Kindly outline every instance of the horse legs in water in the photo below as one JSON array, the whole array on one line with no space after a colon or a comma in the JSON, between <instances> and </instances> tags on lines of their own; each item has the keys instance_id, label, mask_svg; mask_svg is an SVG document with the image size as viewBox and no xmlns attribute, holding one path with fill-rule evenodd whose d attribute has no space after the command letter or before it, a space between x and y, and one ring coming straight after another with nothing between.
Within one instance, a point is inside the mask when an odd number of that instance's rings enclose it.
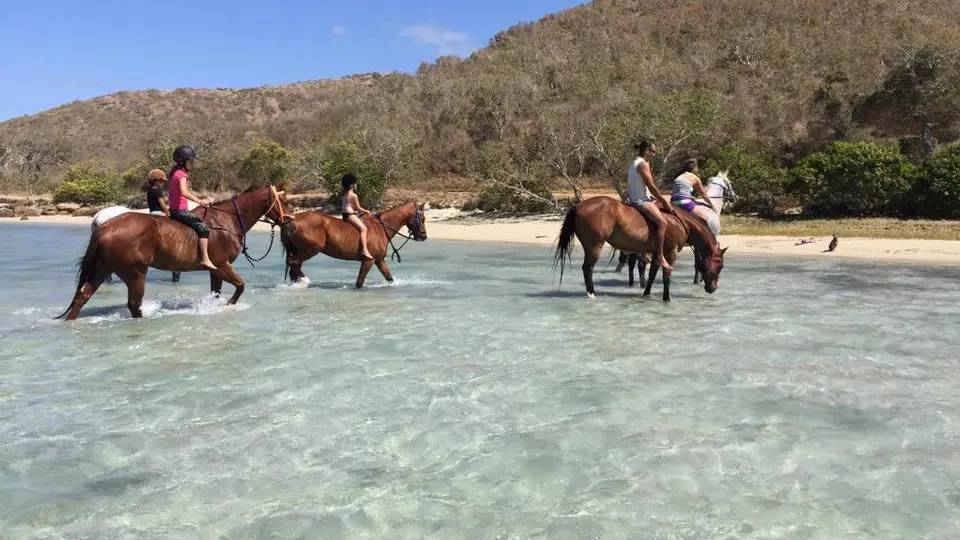
<instances>
[{"instance_id":1,"label":"horse legs in water","mask_svg":"<svg viewBox=\"0 0 960 540\"><path fill-rule=\"evenodd\" d=\"M181 276L181 272L174 271L173 273L172 271L172 282L175 283L179 283L180 281ZM219 291L220 290L216 291L219 292Z\"/></svg>"},{"instance_id":2,"label":"horse legs in water","mask_svg":"<svg viewBox=\"0 0 960 540\"><path fill-rule=\"evenodd\" d=\"M596 246L589 250L585 250L584 257L584 261L582 267L586 290L589 298L595 298L595 292L592 273L595 266L601 255L603 246L602 242L596 244Z\"/></svg>"},{"instance_id":3,"label":"horse legs in water","mask_svg":"<svg viewBox=\"0 0 960 540\"><path fill-rule=\"evenodd\" d=\"M659 264L655 261L651 261L649 274L647 284L644 290L643 296L649 296L657 273L660 268ZM663 286L663 293L662 300L668 302L671 300L669 291L670 283L670 279L672 272L664 269L662 282ZM665 253L667 260L672 266L676 259L676 252L671 253Z\"/></svg>"},{"instance_id":4,"label":"horse legs in water","mask_svg":"<svg viewBox=\"0 0 960 540\"><path fill-rule=\"evenodd\" d=\"M619 256L618 264L614 272L616 273L620 273L624 267L628 262L630 258L625 252L621 250ZM632 285L632 275L631 277L631 287Z\"/></svg>"},{"instance_id":5,"label":"horse legs in water","mask_svg":"<svg viewBox=\"0 0 960 540\"><path fill-rule=\"evenodd\" d=\"M291 282L295 283L307 278L307 276L303 273L302 268L303 262L301 261L288 260L288 276Z\"/></svg>"},{"instance_id":6,"label":"horse legs in water","mask_svg":"<svg viewBox=\"0 0 960 540\"><path fill-rule=\"evenodd\" d=\"M228 304L232 305L236 304L239 298L242 294L244 290L244 283L241 277L237 274L235 270L229 262L224 262L219 265L217 270L211 273L211 285L213 285L213 274L215 274L217 279L228 282L236 288L235 292L229 300Z\"/></svg>"},{"instance_id":7,"label":"horse legs in water","mask_svg":"<svg viewBox=\"0 0 960 540\"><path fill-rule=\"evenodd\" d=\"M386 263L385 259L380 259L375 262L378 269L388 283L393 283L394 279Z\"/></svg>"},{"instance_id":8,"label":"horse legs in water","mask_svg":"<svg viewBox=\"0 0 960 540\"><path fill-rule=\"evenodd\" d=\"M634 277L634 270L639 266L639 270L638 274L640 287L646 287L646 279L644 275L646 264L645 258L636 253L629 254L628 261L629 265L628 267L629 281L628 286L633 287L635 282Z\"/></svg>"},{"instance_id":9,"label":"horse legs in water","mask_svg":"<svg viewBox=\"0 0 960 540\"><path fill-rule=\"evenodd\" d=\"M360 270L355 285L358 290L364 285L367 274L374 265L374 261L366 259L362 261Z\"/></svg>"},{"instance_id":10,"label":"horse legs in water","mask_svg":"<svg viewBox=\"0 0 960 540\"><path fill-rule=\"evenodd\" d=\"M118 270L117 274L120 278L127 285L128 291L128 299L127 306L133 318L142 318L141 306L145 288L145 280L148 266L136 266Z\"/></svg>"},{"instance_id":11,"label":"horse legs in water","mask_svg":"<svg viewBox=\"0 0 960 540\"><path fill-rule=\"evenodd\" d=\"M223 279L218 276L212 272L210 272L210 289L212 293L219 297L221 294Z\"/></svg>"},{"instance_id":12,"label":"horse legs in water","mask_svg":"<svg viewBox=\"0 0 960 540\"><path fill-rule=\"evenodd\" d=\"M694 284L700 284L700 274L699 270L702 259L699 252L697 250L693 250L694 252L695 265Z\"/></svg>"},{"instance_id":13,"label":"horse legs in water","mask_svg":"<svg viewBox=\"0 0 960 540\"><path fill-rule=\"evenodd\" d=\"M65 319L68 321L75 320L78 316L81 309L89 300L97 290L101 284L111 276L110 272L95 276L92 280L88 281L81 286L79 293L70 307Z\"/></svg>"}]
</instances>

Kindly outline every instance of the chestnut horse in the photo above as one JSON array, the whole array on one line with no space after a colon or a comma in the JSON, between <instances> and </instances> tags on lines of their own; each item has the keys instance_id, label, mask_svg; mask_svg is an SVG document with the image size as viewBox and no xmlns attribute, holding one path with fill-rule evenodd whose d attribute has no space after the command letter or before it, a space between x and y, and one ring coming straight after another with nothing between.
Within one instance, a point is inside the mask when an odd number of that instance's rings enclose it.
<instances>
[{"instance_id":1,"label":"chestnut horse","mask_svg":"<svg viewBox=\"0 0 960 540\"><path fill-rule=\"evenodd\" d=\"M286 253L286 273L291 281L298 282L307 278L302 269L303 263L319 253L341 260L362 261L355 288L362 288L369 270L375 265L388 282L393 282L393 277L386 263L387 250L390 246L397 255L399 248L392 247L392 239L405 225L412 235L407 240L423 241L427 239L425 224L425 213L429 208L428 204L409 203L375 215L365 214L361 219L367 227L367 246L374 259L370 260L363 259L360 250L359 232L354 226L338 217L317 211L299 212L292 217L295 229L291 234L281 230L281 242Z\"/></svg>"},{"instance_id":2,"label":"chestnut horse","mask_svg":"<svg viewBox=\"0 0 960 540\"><path fill-rule=\"evenodd\" d=\"M646 220L638 210L608 196L598 196L586 200L572 207L567 213L562 225L555 254L555 263L560 265L562 283L564 259L570 259L572 238L575 234L584 250L583 276L588 297L594 298L593 269L600 257L604 244L609 243L616 249L627 252L654 253L656 238ZM664 258L672 265L676 259L678 249L687 244L693 245L695 251L702 254L697 263L704 277L705 291L710 294L716 291L726 249L720 249L712 234L703 222L684 210L676 207L676 215L665 213L667 227L664 245ZM669 285L672 272L664 269L663 284L663 301L670 301ZM644 294L649 295L659 264L652 263Z\"/></svg>"},{"instance_id":3,"label":"chestnut horse","mask_svg":"<svg viewBox=\"0 0 960 540\"><path fill-rule=\"evenodd\" d=\"M81 309L112 272L118 275L128 287L128 308L135 319L143 316L140 309L145 287L145 278L148 267L177 272L202 271L211 273L211 289L218 293L223 280L231 283L236 289L228 303L235 304L244 290L244 283L231 264L242 253L246 255L246 233L264 216L283 230L289 227L290 215L285 213L281 197L284 193L271 186L247 191L229 200L192 210L210 230L209 251L211 261L219 268L213 273L198 264L198 235L187 226L166 217L133 212L121 214L93 230L86 251L79 264L76 292L70 305L65 312L56 318L76 319Z\"/></svg>"}]
</instances>

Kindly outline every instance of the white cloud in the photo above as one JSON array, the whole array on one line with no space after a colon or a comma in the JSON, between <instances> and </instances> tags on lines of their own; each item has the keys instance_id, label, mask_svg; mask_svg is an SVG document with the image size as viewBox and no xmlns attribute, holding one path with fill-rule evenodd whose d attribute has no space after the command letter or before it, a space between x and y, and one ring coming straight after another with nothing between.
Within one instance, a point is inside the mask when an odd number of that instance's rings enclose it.
<instances>
[{"instance_id":1,"label":"white cloud","mask_svg":"<svg viewBox=\"0 0 960 540\"><path fill-rule=\"evenodd\" d=\"M434 45L437 49L438 54L442 56L452 54L465 55L470 53L473 49L467 34L427 25L418 25L404 28L401 32L401 36L412 38L416 43L421 44Z\"/></svg>"},{"instance_id":2,"label":"white cloud","mask_svg":"<svg viewBox=\"0 0 960 540\"><path fill-rule=\"evenodd\" d=\"M341 36L347 34L347 30L344 26L338 25L333 25L330 30L333 35Z\"/></svg>"}]
</instances>

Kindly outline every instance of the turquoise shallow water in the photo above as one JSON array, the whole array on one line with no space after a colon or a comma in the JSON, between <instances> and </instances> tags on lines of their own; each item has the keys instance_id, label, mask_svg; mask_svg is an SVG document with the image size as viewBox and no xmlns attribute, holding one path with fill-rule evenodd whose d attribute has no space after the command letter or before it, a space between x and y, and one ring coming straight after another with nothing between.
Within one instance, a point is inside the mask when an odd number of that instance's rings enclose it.
<instances>
[{"instance_id":1,"label":"turquoise shallow water","mask_svg":"<svg viewBox=\"0 0 960 540\"><path fill-rule=\"evenodd\" d=\"M65 308L73 292L74 262L87 242L84 227L12 224L0 228L4 244L0 280L0 538L952 538L960 528L960 333L960 270L744 257L731 251L716 295L690 284L690 254L682 254L671 305L625 288L626 276L599 269L597 301L584 298L578 256L559 290L547 248L430 241L407 245L402 264L391 264L398 283L388 287L374 271L364 291L351 289L358 265L317 257L304 268L313 281L308 288L283 285L279 249L255 269L236 263L249 288L237 308L207 296L207 276L189 273L175 286L166 273L150 271L143 320L129 320L122 283L103 287L74 324L48 320ZM255 234L250 252L262 254L268 238Z\"/></svg>"}]
</instances>

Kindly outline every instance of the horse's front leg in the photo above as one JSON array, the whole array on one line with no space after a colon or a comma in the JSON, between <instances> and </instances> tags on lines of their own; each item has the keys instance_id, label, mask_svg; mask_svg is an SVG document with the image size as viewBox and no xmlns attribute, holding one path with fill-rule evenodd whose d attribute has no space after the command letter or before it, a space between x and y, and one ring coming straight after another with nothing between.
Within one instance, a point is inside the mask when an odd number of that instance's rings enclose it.
<instances>
[{"instance_id":1,"label":"horse's front leg","mask_svg":"<svg viewBox=\"0 0 960 540\"><path fill-rule=\"evenodd\" d=\"M645 285L643 296L649 296L651 293L652 286L655 280L656 275L660 267L658 262L652 259L650 263L650 268L647 280L646 287Z\"/></svg>"},{"instance_id":2,"label":"horse's front leg","mask_svg":"<svg viewBox=\"0 0 960 540\"><path fill-rule=\"evenodd\" d=\"M237 289L227 303L234 306L244 291L244 283L241 277L236 272L232 265L229 262L225 261L219 265L216 271L212 273L216 275L220 280L228 282Z\"/></svg>"},{"instance_id":3,"label":"horse's front leg","mask_svg":"<svg viewBox=\"0 0 960 540\"><path fill-rule=\"evenodd\" d=\"M374 261L372 260L366 259L362 261L359 273L355 285L358 290L364 285L366 277L368 273L374 265Z\"/></svg>"},{"instance_id":4,"label":"horse's front leg","mask_svg":"<svg viewBox=\"0 0 960 540\"><path fill-rule=\"evenodd\" d=\"M642 255L638 257L638 271L639 283L641 288L646 288L647 279L645 275L646 271L647 262L645 256Z\"/></svg>"},{"instance_id":5,"label":"horse's front leg","mask_svg":"<svg viewBox=\"0 0 960 540\"><path fill-rule=\"evenodd\" d=\"M637 266L637 253L631 253L628 257L628 287L633 287L635 282L634 277L634 272Z\"/></svg>"},{"instance_id":6,"label":"horse's front leg","mask_svg":"<svg viewBox=\"0 0 960 540\"><path fill-rule=\"evenodd\" d=\"M393 283L394 279L388 267L384 258L381 258L375 262L378 269L388 283Z\"/></svg>"},{"instance_id":7,"label":"horse's front leg","mask_svg":"<svg viewBox=\"0 0 960 540\"><path fill-rule=\"evenodd\" d=\"M700 273L699 271L701 260L700 256L697 250L694 249L695 271L693 284L700 284Z\"/></svg>"},{"instance_id":8,"label":"horse's front leg","mask_svg":"<svg viewBox=\"0 0 960 540\"><path fill-rule=\"evenodd\" d=\"M663 270L663 295L662 297L663 301L667 302L671 301L670 294L670 282L672 274L672 270L665 268ZM677 251L673 251L666 257L668 263L673 266L677 257Z\"/></svg>"}]
</instances>

